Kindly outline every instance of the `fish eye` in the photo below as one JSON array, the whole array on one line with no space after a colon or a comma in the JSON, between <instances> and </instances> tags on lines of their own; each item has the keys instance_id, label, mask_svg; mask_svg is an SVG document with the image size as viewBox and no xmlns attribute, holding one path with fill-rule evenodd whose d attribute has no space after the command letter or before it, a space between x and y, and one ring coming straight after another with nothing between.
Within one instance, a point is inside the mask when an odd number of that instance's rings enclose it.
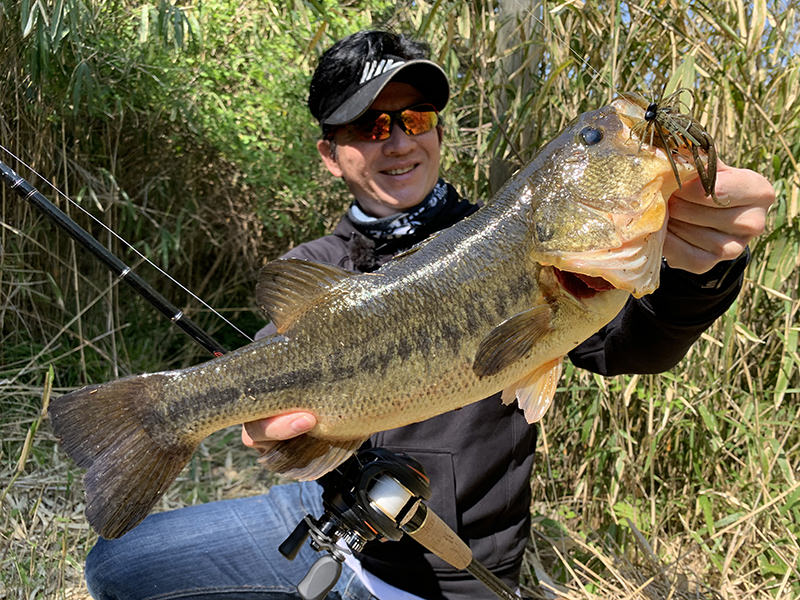
<instances>
[{"instance_id":1,"label":"fish eye","mask_svg":"<svg viewBox=\"0 0 800 600\"><path fill-rule=\"evenodd\" d=\"M582 129L579 134L584 143L589 146L599 143L603 139L603 134L602 130L587 126Z\"/></svg>"}]
</instances>

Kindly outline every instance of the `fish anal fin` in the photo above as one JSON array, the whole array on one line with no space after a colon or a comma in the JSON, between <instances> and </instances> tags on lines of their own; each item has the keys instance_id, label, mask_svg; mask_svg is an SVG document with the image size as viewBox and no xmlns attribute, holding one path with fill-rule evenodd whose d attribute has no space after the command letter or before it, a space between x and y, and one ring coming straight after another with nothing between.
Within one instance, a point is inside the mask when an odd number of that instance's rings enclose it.
<instances>
[{"instance_id":1,"label":"fish anal fin","mask_svg":"<svg viewBox=\"0 0 800 600\"><path fill-rule=\"evenodd\" d=\"M299 315L303 313L307 307L341 281L355 274L339 267L302 259L289 258L272 261L262 268L256 290L256 299L259 306L272 320L279 333L284 333Z\"/></svg>"},{"instance_id":2,"label":"fish anal fin","mask_svg":"<svg viewBox=\"0 0 800 600\"><path fill-rule=\"evenodd\" d=\"M493 329L481 342L473 363L473 370L478 377L483 377L496 374L526 355L541 338L552 330L552 310L549 305L544 304L528 309L509 318Z\"/></svg>"},{"instance_id":3,"label":"fish anal fin","mask_svg":"<svg viewBox=\"0 0 800 600\"><path fill-rule=\"evenodd\" d=\"M528 424L539 421L547 411L555 394L562 369L562 356L540 366L511 386L503 391L502 398L504 403L508 404L515 395L519 406L523 411Z\"/></svg>"},{"instance_id":4,"label":"fish anal fin","mask_svg":"<svg viewBox=\"0 0 800 600\"><path fill-rule=\"evenodd\" d=\"M193 440L182 440L158 430L160 421L152 416L154 403L161 397L164 375L155 375L131 377L105 384L89 386L55 399L51 402L48 412L53 429L63 448L78 465L87 469L84 480L87 501L86 515L92 527L104 538L117 538L133 528L147 515L189 460L197 445Z\"/></svg>"},{"instance_id":5,"label":"fish anal fin","mask_svg":"<svg viewBox=\"0 0 800 600\"><path fill-rule=\"evenodd\" d=\"M269 470L297 480L314 480L337 467L358 449L367 438L347 440L330 440L313 437L308 433L286 440L270 442L268 446L262 446L262 455L258 461Z\"/></svg>"},{"instance_id":6,"label":"fish anal fin","mask_svg":"<svg viewBox=\"0 0 800 600\"><path fill-rule=\"evenodd\" d=\"M501 395L501 400L504 405L510 405L516 398L516 388L513 386L503 389Z\"/></svg>"}]
</instances>

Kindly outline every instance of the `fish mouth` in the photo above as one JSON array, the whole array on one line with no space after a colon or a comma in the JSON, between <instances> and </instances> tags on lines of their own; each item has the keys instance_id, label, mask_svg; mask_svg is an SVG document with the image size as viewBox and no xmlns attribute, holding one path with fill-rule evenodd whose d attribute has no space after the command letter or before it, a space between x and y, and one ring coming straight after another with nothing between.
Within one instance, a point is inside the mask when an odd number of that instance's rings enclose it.
<instances>
[{"instance_id":1,"label":"fish mouth","mask_svg":"<svg viewBox=\"0 0 800 600\"><path fill-rule=\"evenodd\" d=\"M576 272L566 271L553 267L553 272L559 284L565 291L578 300L584 300L593 297L599 293L610 290L617 289L612 283L601 277L591 276Z\"/></svg>"},{"instance_id":2,"label":"fish mouth","mask_svg":"<svg viewBox=\"0 0 800 600\"><path fill-rule=\"evenodd\" d=\"M631 132L636 125L644 120L645 108L627 98L620 96L612 101L611 105L615 110L623 126L622 135L640 146L637 150L649 152L660 158L668 161L667 154L671 156L677 169L680 183L676 182L678 186L682 183L696 176L696 169L693 156L690 149L684 146L664 148L658 141L657 137L653 138L653 144L650 143L649 136L638 137ZM705 156L705 151L701 151Z\"/></svg>"},{"instance_id":3,"label":"fish mouth","mask_svg":"<svg viewBox=\"0 0 800 600\"><path fill-rule=\"evenodd\" d=\"M662 223L659 229L628 241L615 248L605 248L594 251L587 251L561 254L558 260L548 262L554 269L575 276L566 278L571 286L588 295L575 280L580 282L595 292L611 289L625 290L638 298L657 289L659 283L662 249L666 233L666 219L662 219ZM563 287L572 293L571 289L562 283Z\"/></svg>"},{"instance_id":4,"label":"fish mouth","mask_svg":"<svg viewBox=\"0 0 800 600\"><path fill-rule=\"evenodd\" d=\"M622 125L617 135L623 152L644 158L649 155L658 160L648 160L642 174L646 177L639 192L640 201L638 210L608 215L617 236L616 243L610 247L560 252L557 257L550 256L541 263L551 265L562 288L579 300L590 298L601 292L613 289L623 290L639 298L654 291L659 286L663 246L667 231L667 200L682 182L696 176L696 169L689 148L663 148L633 136L630 129L644 118L644 108L624 99L618 99L612 102ZM671 154L678 173L676 181L666 152Z\"/></svg>"}]
</instances>

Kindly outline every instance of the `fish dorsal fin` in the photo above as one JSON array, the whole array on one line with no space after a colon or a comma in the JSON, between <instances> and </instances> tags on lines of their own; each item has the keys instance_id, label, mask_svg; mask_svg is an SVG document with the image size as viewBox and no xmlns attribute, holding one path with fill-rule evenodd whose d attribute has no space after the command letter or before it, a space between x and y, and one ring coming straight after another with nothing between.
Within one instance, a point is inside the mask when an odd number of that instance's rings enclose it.
<instances>
[{"instance_id":1,"label":"fish dorsal fin","mask_svg":"<svg viewBox=\"0 0 800 600\"><path fill-rule=\"evenodd\" d=\"M473 370L478 377L494 375L524 356L530 351L537 341L552 330L552 309L547 304L536 306L511 317L496 327L482 340L473 363Z\"/></svg>"},{"instance_id":2,"label":"fish dorsal fin","mask_svg":"<svg viewBox=\"0 0 800 600\"><path fill-rule=\"evenodd\" d=\"M422 241L415 244L406 250L398 253L393 256L392 261L407 257L415 253L428 244L442 232L435 232Z\"/></svg>"},{"instance_id":3,"label":"fish dorsal fin","mask_svg":"<svg viewBox=\"0 0 800 600\"><path fill-rule=\"evenodd\" d=\"M299 315L305 311L316 300L341 281L355 274L338 267L301 259L290 258L275 260L264 266L259 275L259 280L256 290L256 299L259 306L272 320L279 333L284 333Z\"/></svg>"},{"instance_id":4,"label":"fish dorsal fin","mask_svg":"<svg viewBox=\"0 0 800 600\"><path fill-rule=\"evenodd\" d=\"M262 444L262 455L259 462L269 470L297 480L313 480L336 468L363 444L366 439L336 440L326 440L313 437L307 433L287 440L270 442L267 446Z\"/></svg>"},{"instance_id":5,"label":"fish dorsal fin","mask_svg":"<svg viewBox=\"0 0 800 600\"><path fill-rule=\"evenodd\" d=\"M523 411L528 424L539 421L547 411L555 394L562 369L562 356L540 366L511 386L503 391L502 400L504 404L508 404L516 397L519 406Z\"/></svg>"}]
</instances>

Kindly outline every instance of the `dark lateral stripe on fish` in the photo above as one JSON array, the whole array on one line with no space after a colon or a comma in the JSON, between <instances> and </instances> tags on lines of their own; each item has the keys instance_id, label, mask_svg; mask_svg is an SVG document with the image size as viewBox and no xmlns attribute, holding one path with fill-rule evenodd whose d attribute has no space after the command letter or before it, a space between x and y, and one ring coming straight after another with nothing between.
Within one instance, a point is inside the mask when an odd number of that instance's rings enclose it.
<instances>
[{"instance_id":1,"label":"dark lateral stripe on fish","mask_svg":"<svg viewBox=\"0 0 800 600\"><path fill-rule=\"evenodd\" d=\"M370 274L356 275L306 261L283 261L267 267L261 305L272 314L280 333L231 352L206 364L94 386L51 401L52 424L68 453L86 469L87 513L94 528L106 537L116 537L137 524L184 466L197 443L212 431L237 423L302 408L318 415L316 432L271 445L263 459L268 468L298 478L314 478L334 467L373 432L418 421L485 397L503 387L506 402L516 396L530 423L542 417L557 387L559 359L619 313L631 293L640 296L657 288L667 199L677 187L665 156L633 140L627 127L641 118L642 109L629 103L605 107L582 115L533 159L481 210ZM579 299L564 289L552 268L586 275L590 286L606 288L596 277L615 285ZM586 126L604 133L591 145L580 133ZM693 166L680 164L683 180L694 174ZM536 222L547 222L549 227L536 229Z\"/></svg>"},{"instance_id":2,"label":"dark lateral stripe on fish","mask_svg":"<svg viewBox=\"0 0 800 600\"><path fill-rule=\"evenodd\" d=\"M307 368L297 369L253 380L244 392L251 395L263 393L267 391L274 393L289 389L301 389L305 386L314 384L333 375L346 377L355 374L355 367L331 364L326 367L318 364L314 364Z\"/></svg>"}]
</instances>

